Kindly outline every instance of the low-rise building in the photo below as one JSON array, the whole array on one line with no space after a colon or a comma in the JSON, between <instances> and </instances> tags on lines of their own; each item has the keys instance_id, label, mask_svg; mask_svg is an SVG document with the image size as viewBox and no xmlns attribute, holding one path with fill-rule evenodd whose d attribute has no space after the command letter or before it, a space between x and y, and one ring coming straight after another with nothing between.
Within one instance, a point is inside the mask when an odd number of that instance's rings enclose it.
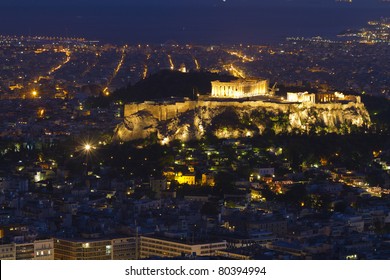
<instances>
[{"instance_id":1,"label":"low-rise building","mask_svg":"<svg viewBox=\"0 0 390 280\"><path fill-rule=\"evenodd\" d=\"M219 241L201 242L197 243L189 244L185 242L167 238L166 237L148 236L141 236L140 241L140 259L155 257L159 257L170 258L179 256L183 255L210 256L215 255L215 250L223 250L227 248L227 244L226 241Z\"/></svg>"},{"instance_id":2,"label":"low-rise building","mask_svg":"<svg viewBox=\"0 0 390 280\"><path fill-rule=\"evenodd\" d=\"M125 237L121 238L92 239L55 239L54 245L55 247L55 259L58 260L127 260L136 258L136 253L137 245L135 237Z\"/></svg>"}]
</instances>

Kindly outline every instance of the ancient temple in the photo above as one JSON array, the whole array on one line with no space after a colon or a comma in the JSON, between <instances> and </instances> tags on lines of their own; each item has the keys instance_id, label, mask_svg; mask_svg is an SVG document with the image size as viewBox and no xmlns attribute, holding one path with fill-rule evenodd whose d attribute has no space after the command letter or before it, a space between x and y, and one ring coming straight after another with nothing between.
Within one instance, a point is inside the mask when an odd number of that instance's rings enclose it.
<instances>
[{"instance_id":1,"label":"ancient temple","mask_svg":"<svg viewBox=\"0 0 390 280\"><path fill-rule=\"evenodd\" d=\"M244 98L257 96L268 95L269 93L269 84L268 80L252 79L239 79L241 80L236 80L228 82L215 81L211 81L212 87L211 97L222 98Z\"/></svg>"}]
</instances>

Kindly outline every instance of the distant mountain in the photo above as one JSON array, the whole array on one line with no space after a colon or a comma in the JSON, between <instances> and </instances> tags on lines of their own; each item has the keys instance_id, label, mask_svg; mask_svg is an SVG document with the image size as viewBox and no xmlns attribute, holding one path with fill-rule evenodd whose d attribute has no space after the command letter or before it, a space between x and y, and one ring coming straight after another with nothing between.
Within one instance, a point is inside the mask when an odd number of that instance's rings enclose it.
<instances>
[{"instance_id":1,"label":"distant mountain","mask_svg":"<svg viewBox=\"0 0 390 280\"><path fill-rule=\"evenodd\" d=\"M140 102L150 100L156 100L174 97L183 97L194 98L196 94L206 94L211 92L211 81L217 80L226 81L237 79L231 76L207 72L196 72L184 73L176 71L166 70L162 70L150 76L146 79L140 81L133 86L129 86L118 90L114 93L115 98L119 98L126 102L133 102L137 101Z\"/></svg>"}]
</instances>

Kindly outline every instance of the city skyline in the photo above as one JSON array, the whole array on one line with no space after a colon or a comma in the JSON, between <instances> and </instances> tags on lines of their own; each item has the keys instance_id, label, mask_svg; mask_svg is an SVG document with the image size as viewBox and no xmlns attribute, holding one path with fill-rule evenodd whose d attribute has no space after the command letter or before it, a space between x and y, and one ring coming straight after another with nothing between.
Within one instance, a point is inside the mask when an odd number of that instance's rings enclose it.
<instances>
[{"instance_id":1,"label":"city skyline","mask_svg":"<svg viewBox=\"0 0 390 280\"><path fill-rule=\"evenodd\" d=\"M3 7L0 11L0 35L21 35L85 37L89 39L115 43L162 43L171 40L181 43L216 44L221 43L270 43L279 42L290 36L321 36L334 38L338 34L348 28L356 28L370 20L374 20L387 15L390 10L390 6L376 1L362 1L351 4L339 3L332 1L236 1L229 0L223 1L146 1L86 1L77 1L16 1L0 3Z\"/></svg>"}]
</instances>

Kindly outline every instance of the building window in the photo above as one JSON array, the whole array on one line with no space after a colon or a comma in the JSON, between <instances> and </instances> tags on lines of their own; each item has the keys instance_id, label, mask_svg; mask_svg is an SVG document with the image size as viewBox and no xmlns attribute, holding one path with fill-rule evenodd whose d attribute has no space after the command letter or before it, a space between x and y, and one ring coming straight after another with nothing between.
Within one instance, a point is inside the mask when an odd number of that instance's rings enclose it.
<instances>
[{"instance_id":1,"label":"building window","mask_svg":"<svg viewBox=\"0 0 390 280\"><path fill-rule=\"evenodd\" d=\"M111 247L112 246L108 245L106 247L106 255L112 254L111 253Z\"/></svg>"}]
</instances>

